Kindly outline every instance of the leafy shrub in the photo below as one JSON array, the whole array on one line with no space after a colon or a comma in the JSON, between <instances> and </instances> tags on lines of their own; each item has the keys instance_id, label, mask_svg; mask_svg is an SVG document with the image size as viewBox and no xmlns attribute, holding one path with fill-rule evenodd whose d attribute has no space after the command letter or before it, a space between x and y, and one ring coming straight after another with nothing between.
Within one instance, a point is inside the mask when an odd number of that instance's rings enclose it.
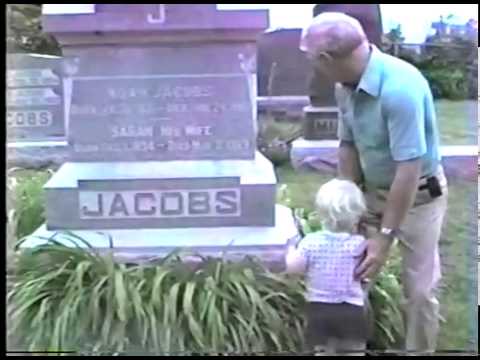
<instances>
[{"instance_id":1,"label":"leafy shrub","mask_svg":"<svg viewBox=\"0 0 480 360\"><path fill-rule=\"evenodd\" d=\"M301 278L283 273L275 274L266 269L255 258L246 258L240 262L231 262L224 259L204 258L195 266L185 262L176 253L155 265L139 265L129 266L115 262L111 255L100 255L90 248L68 247L50 239L48 244L19 252L8 278L8 317L11 324L8 336L31 351L52 350L76 350L91 354L131 352L140 353L193 352L261 352L302 351L304 323L304 284ZM374 350L394 347L401 341L403 334L403 323L399 312L401 296L399 256L395 253L375 282L370 294L370 300L375 320L374 337L370 345ZM314 211L294 209L297 220L304 233L320 230L321 226ZM20 192L37 194L48 174L15 186ZM40 217L38 205L33 206L28 196L22 196L18 205L22 216ZM289 204L289 189L283 185L279 202ZM70 240L90 246L85 241L71 234ZM35 222L23 220L22 224L31 224Z\"/></svg>"},{"instance_id":2,"label":"leafy shrub","mask_svg":"<svg viewBox=\"0 0 480 360\"><path fill-rule=\"evenodd\" d=\"M444 44L434 39L426 43L421 56L417 56L413 54L401 53L399 57L411 63L421 71L430 84L433 96L437 99L461 100L468 99L476 99L478 92L477 86L478 80L478 74L477 45L469 40L459 39L454 39L453 43Z\"/></svg>"},{"instance_id":3,"label":"leafy shrub","mask_svg":"<svg viewBox=\"0 0 480 360\"><path fill-rule=\"evenodd\" d=\"M44 212L44 195L43 186L48 180L53 173L49 171L41 172L32 172L31 176L22 176L16 177L13 171L8 175L7 190L7 195L9 214L9 222L16 237L21 238L32 233L35 230L45 221Z\"/></svg>"},{"instance_id":4,"label":"leafy shrub","mask_svg":"<svg viewBox=\"0 0 480 360\"><path fill-rule=\"evenodd\" d=\"M279 166L289 162L290 160L290 143L301 135L301 125L299 124L284 122L277 122L272 117L266 116L259 116L259 130L257 136L257 147L261 153L267 157L275 166Z\"/></svg>"},{"instance_id":5,"label":"leafy shrub","mask_svg":"<svg viewBox=\"0 0 480 360\"><path fill-rule=\"evenodd\" d=\"M273 274L252 257L238 263L218 258L204 258L194 265L185 262L176 253L156 265L139 265L129 266L115 262L111 255L104 256L78 247L71 248L51 240L48 244L24 251L18 257L13 278L13 286L8 293L9 319L13 326L9 327L9 337L14 336L31 351L79 351L92 354L105 353L118 353L155 354L195 352L201 353L268 352L299 352L303 350L304 308L304 282L299 277L285 274ZM376 321L373 349L384 349L397 343L403 334L402 321L398 308L400 292L396 274L396 264L390 263L380 275L370 295Z\"/></svg>"},{"instance_id":6,"label":"leafy shrub","mask_svg":"<svg viewBox=\"0 0 480 360\"><path fill-rule=\"evenodd\" d=\"M178 256L171 256L155 266L138 265L132 266L116 263L111 256L101 256L78 247L70 248L51 240L49 244L25 251L19 256L14 277L15 285L8 295L10 322L15 325L9 329L32 351L47 350L63 351L80 350L94 353L103 352L126 352L139 351L158 354L184 352L268 352L293 351L301 349L301 343L304 319L301 310L303 302L303 282L296 277L272 274L251 257L236 263L223 259L205 258L196 265L187 264Z\"/></svg>"},{"instance_id":7,"label":"leafy shrub","mask_svg":"<svg viewBox=\"0 0 480 360\"><path fill-rule=\"evenodd\" d=\"M41 4L6 4L6 41L8 53L25 52L46 54L57 55L61 55L61 49L58 43L53 36L42 32L41 15Z\"/></svg>"},{"instance_id":8,"label":"leafy shrub","mask_svg":"<svg viewBox=\"0 0 480 360\"><path fill-rule=\"evenodd\" d=\"M458 65L454 66L443 64L438 64L430 60L419 63L419 68L429 82L431 87L432 93L435 98L441 98L453 100L461 100L469 97L469 83L467 77L467 73L466 69L459 68Z\"/></svg>"}]
</instances>

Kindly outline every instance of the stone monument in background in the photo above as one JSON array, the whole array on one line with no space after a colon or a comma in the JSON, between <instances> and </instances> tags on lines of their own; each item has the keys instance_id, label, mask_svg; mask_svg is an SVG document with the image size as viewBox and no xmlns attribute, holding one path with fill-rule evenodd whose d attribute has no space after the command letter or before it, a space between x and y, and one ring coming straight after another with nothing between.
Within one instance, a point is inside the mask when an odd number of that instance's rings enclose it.
<instances>
[{"instance_id":1,"label":"stone monument in background","mask_svg":"<svg viewBox=\"0 0 480 360\"><path fill-rule=\"evenodd\" d=\"M62 59L59 57L34 54L8 54L7 60L7 139L21 141L55 140L64 139L65 135L64 113L62 79Z\"/></svg>"},{"instance_id":2,"label":"stone monument in background","mask_svg":"<svg viewBox=\"0 0 480 360\"><path fill-rule=\"evenodd\" d=\"M276 204L276 177L272 164L256 150L256 81L255 74L256 38L268 25L267 11L217 11L215 4L195 5L148 4L82 4L76 14L69 5L50 5L44 8L44 30L57 38L70 62L64 84L68 104L67 131L71 162L64 164L46 185L46 224L36 231L25 246L41 243L37 236L50 236L56 232L71 231L84 238L96 248L105 250L113 246L115 254L136 258L161 256L178 247L218 253L230 246L231 251L242 256L250 252L273 261L282 261L287 241L297 235L291 210Z\"/></svg>"},{"instance_id":3,"label":"stone monument in background","mask_svg":"<svg viewBox=\"0 0 480 360\"><path fill-rule=\"evenodd\" d=\"M63 61L61 57L37 54L17 53L19 54L7 54L6 88L6 125L8 157L7 165L32 167L41 166L52 162L57 164L64 161L67 153L65 114L66 113L63 90Z\"/></svg>"}]
</instances>

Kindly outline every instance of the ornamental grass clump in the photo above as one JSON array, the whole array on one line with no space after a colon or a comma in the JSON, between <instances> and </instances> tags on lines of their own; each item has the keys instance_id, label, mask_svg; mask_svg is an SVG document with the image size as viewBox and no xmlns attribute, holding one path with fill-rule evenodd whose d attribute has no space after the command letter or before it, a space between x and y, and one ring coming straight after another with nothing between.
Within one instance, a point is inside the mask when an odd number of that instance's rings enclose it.
<instances>
[{"instance_id":1,"label":"ornamental grass clump","mask_svg":"<svg viewBox=\"0 0 480 360\"><path fill-rule=\"evenodd\" d=\"M252 257L239 262L232 262L222 258L203 258L194 265L185 263L179 253L175 253L154 265L127 265L116 262L111 255L99 255L83 239L75 239L76 243L83 243L87 248L65 246L51 239L48 244L22 251L16 261L12 287L8 294L10 332L24 348L33 351L74 351L94 353L126 353L137 352L153 354L240 352L274 352L299 351L302 346L304 320L302 312L304 288L303 281L297 277L271 273Z\"/></svg>"}]
</instances>

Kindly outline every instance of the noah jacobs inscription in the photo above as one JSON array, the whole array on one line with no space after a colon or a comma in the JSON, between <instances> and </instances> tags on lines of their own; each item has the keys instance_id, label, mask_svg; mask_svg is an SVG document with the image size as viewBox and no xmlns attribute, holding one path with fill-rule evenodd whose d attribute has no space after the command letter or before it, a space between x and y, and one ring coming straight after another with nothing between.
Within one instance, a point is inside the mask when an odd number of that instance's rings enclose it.
<instances>
[{"instance_id":1,"label":"noah jacobs inscription","mask_svg":"<svg viewBox=\"0 0 480 360\"><path fill-rule=\"evenodd\" d=\"M211 76L185 76L122 77L102 79L79 78L74 81L70 123L71 127L70 143L78 160L93 160L97 158L107 160L157 160L180 159L254 158L255 149L254 120L252 116L252 106L245 77L240 75ZM199 80L210 84L198 84Z\"/></svg>"}]
</instances>

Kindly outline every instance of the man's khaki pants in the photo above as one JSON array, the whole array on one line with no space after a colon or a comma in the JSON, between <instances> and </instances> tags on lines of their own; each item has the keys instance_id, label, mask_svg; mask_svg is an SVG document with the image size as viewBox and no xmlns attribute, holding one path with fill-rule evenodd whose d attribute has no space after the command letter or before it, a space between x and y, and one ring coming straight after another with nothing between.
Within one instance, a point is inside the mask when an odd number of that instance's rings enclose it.
<instances>
[{"instance_id":1,"label":"man's khaki pants","mask_svg":"<svg viewBox=\"0 0 480 360\"><path fill-rule=\"evenodd\" d=\"M435 295L441 276L439 249L439 243L442 226L447 207L447 182L441 167L436 175L442 186L443 195L434 199L429 194L428 190L418 190L414 204L408 213L407 217L400 229L399 241L402 258L402 281L405 298L404 311L406 326L405 350L419 352L435 352L437 335L439 330L439 304ZM379 227L388 191L366 189L365 196L369 212L365 222L368 237L372 237ZM420 185L425 183L421 180Z\"/></svg>"}]
</instances>

